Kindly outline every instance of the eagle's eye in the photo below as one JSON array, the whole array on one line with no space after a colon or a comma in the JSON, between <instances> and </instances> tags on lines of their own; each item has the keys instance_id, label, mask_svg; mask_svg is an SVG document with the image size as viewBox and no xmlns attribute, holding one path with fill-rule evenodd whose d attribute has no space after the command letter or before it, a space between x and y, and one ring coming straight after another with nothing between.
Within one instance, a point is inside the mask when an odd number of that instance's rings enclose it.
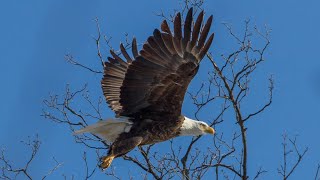
<instances>
[{"instance_id":1,"label":"eagle's eye","mask_svg":"<svg viewBox=\"0 0 320 180\"><path fill-rule=\"evenodd\" d=\"M205 124L201 123L200 122L200 126L203 128L207 127L206 126Z\"/></svg>"}]
</instances>

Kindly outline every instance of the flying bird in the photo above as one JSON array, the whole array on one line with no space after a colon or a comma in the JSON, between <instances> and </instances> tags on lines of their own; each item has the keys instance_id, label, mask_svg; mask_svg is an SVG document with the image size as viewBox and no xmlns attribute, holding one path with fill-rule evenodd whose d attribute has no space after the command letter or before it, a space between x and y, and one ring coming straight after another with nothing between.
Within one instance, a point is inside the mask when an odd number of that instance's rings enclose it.
<instances>
[{"instance_id":1,"label":"flying bird","mask_svg":"<svg viewBox=\"0 0 320 180\"><path fill-rule=\"evenodd\" d=\"M173 21L174 30L172 33L166 20L161 23L161 30L155 29L152 36L149 37L139 52L137 47L136 38L132 42L132 56L129 55L123 44L120 44L121 53L125 60L113 51L110 51L112 57L108 57L108 62L104 62L104 75L101 82L103 93L109 106L116 114L115 118L109 119L84 128L75 132L77 134L88 132L96 134L108 142L112 143L107 156L103 156L100 168L105 169L111 165L113 159L121 156L131 151L137 146L152 144L168 140L178 136L188 135L197 136L205 134L214 134L215 130L206 123L201 121L194 120L181 114L182 105L186 91L190 82L196 74L199 68L199 64L207 52L212 42L214 36L213 32L207 39L212 21L211 15L203 26L204 11L200 12L194 23L193 20L193 11L191 8L187 13L184 24L181 21L181 14L178 12Z\"/></svg>"}]
</instances>

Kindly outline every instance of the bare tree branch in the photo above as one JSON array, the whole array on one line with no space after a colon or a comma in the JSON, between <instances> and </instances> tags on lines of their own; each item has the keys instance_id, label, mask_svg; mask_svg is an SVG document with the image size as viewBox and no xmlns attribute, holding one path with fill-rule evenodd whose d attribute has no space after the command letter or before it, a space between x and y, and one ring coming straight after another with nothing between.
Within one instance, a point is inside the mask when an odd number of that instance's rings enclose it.
<instances>
[{"instance_id":1,"label":"bare tree branch","mask_svg":"<svg viewBox=\"0 0 320 180\"><path fill-rule=\"evenodd\" d=\"M320 164L318 164L315 176L315 178L313 179L318 180L320 179L319 174L320 168Z\"/></svg>"},{"instance_id":2,"label":"bare tree branch","mask_svg":"<svg viewBox=\"0 0 320 180\"><path fill-rule=\"evenodd\" d=\"M56 159L56 158L53 157L53 159L56 164L47 174L43 176L42 180L46 179L48 176L49 176L55 171L63 165L63 163L59 163Z\"/></svg>"},{"instance_id":3,"label":"bare tree branch","mask_svg":"<svg viewBox=\"0 0 320 180\"><path fill-rule=\"evenodd\" d=\"M280 166L280 168L278 168L278 173L282 176L284 180L287 180L295 170L300 163L307 152L308 151L308 147L305 148L302 152L298 149L296 139L296 137L293 139L288 138L286 134L284 134L283 137L283 144L282 142L283 150L283 165ZM288 166L288 156L292 153L294 153L297 158L296 162L294 164L290 169ZM289 140L291 147L290 149L287 149L288 144L287 143L288 139Z\"/></svg>"},{"instance_id":4,"label":"bare tree branch","mask_svg":"<svg viewBox=\"0 0 320 180\"><path fill-rule=\"evenodd\" d=\"M15 168L13 164L16 164L7 159L7 158L5 154L5 150L1 150L0 161L0 168L1 170L0 179L16 179L16 178L21 175L25 177L23 178L30 179L34 179L30 173L29 170L31 165L39 151L41 143L38 137L38 135L36 135L36 136L32 141L30 138L26 141L21 142L31 150L31 154L29 158L23 167L18 168L20 167ZM62 163L59 163L54 157L53 159L56 164L47 174L42 177L42 179L44 179L55 171L62 166Z\"/></svg>"},{"instance_id":5,"label":"bare tree branch","mask_svg":"<svg viewBox=\"0 0 320 180\"><path fill-rule=\"evenodd\" d=\"M260 167L256 174L254 178L254 180L258 179L262 174L267 173L267 171L262 169L262 167Z\"/></svg>"},{"instance_id":6,"label":"bare tree branch","mask_svg":"<svg viewBox=\"0 0 320 180\"><path fill-rule=\"evenodd\" d=\"M94 20L96 24L96 27L98 32L98 36L99 37L95 38L94 39L96 43L97 54L100 60L101 65L102 67L106 66L104 64L105 60L103 58L101 53L100 46L101 32L98 18L95 18Z\"/></svg>"},{"instance_id":7,"label":"bare tree branch","mask_svg":"<svg viewBox=\"0 0 320 180\"><path fill-rule=\"evenodd\" d=\"M74 58L71 54L66 54L65 56L65 60L69 63L76 66L79 66L85 69L90 71L91 72L95 73L100 74L103 72L101 71L95 70L91 68L80 63L76 60Z\"/></svg>"}]
</instances>

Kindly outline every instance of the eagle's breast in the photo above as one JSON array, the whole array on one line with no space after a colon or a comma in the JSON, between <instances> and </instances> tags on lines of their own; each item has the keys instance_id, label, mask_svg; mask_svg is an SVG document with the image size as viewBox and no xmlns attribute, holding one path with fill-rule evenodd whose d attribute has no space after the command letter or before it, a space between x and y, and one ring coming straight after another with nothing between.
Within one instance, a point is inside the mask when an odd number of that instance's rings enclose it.
<instances>
[{"instance_id":1,"label":"eagle's breast","mask_svg":"<svg viewBox=\"0 0 320 180\"><path fill-rule=\"evenodd\" d=\"M183 116L178 117L180 118L175 118L175 120L167 121L152 120L151 118L138 121L133 125L131 129L128 133L129 134L137 136L142 136L144 140L141 144L143 145L147 144L151 144L168 140L175 137L179 135L180 131L184 118Z\"/></svg>"}]
</instances>

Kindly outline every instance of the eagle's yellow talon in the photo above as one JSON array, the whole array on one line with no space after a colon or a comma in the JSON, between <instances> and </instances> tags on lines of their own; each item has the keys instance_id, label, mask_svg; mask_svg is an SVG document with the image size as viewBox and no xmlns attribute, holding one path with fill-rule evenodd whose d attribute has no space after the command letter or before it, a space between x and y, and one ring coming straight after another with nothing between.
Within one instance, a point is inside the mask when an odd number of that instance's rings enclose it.
<instances>
[{"instance_id":1,"label":"eagle's yellow talon","mask_svg":"<svg viewBox=\"0 0 320 180\"><path fill-rule=\"evenodd\" d=\"M106 156L102 157L102 163L100 164L100 168L103 170L107 169L111 164L114 158L114 156L112 155L108 155L110 156Z\"/></svg>"}]
</instances>

